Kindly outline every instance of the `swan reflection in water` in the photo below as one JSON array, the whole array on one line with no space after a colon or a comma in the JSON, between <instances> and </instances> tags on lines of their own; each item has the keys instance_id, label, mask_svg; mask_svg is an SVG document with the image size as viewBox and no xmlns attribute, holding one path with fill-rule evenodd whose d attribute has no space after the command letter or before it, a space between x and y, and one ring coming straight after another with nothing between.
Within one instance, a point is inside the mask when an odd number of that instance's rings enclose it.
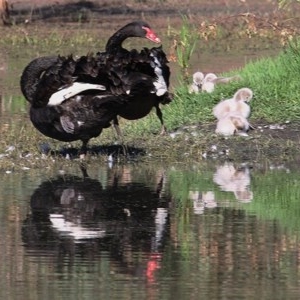
<instances>
[{"instance_id":1,"label":"swan reflection in water","mask_svg":"<svg viewBox=\"0 0 300 300\"><path fill-rule=\"evenodd\" d=\"M253 198L253 193L250 189L250 184L251 180L249 168L246 166L235 167L232 163L226 163L217 167L216 171L213 176L213 181L219 186L222 191L233 192L236 199L244 203L250 202ZM195 214L203 214L205 209L209 209L214 208L218 206L214 191L206 191L190 190L188 196L189 199L193 201L193 208Z\"/></svg>"},{"instance_id":2,"label":"swan reflection in water","mask_svg":"<svg viewBox=\"0 0 300 300\"><path fill-rule=\"evenodd\" d=\"M216 184L218 184L222 191L230 192L234 193L236 199L240 201L245 203L250 202L253 198L253 193L250 189L250 184L251 180L249 166L244 166L235 167L233 163L226 163L218 167L214 175L213 179Z\"/></svg>"},{"instance_id":3,"label":"swan reflection in water","mask_svg":"<svg viewBox=\"0 0 300 300\"><path fill-rule=\"evenodd\" d=\"M127 167L110 169L104 186L98 180L88 177L85 171L83 177L67 175L61 175L51 180L44 181L33 193L30 201L31 211L23 222L22 233L23 242L28 255L36 257L57 257L59 263L63 264L64 258L61 254L62 252L68 258L77 256L89 258L93 257L101 261L101 256L109 254L112 265L117 266L117 272L135 275L143 270L149 280L153 277L153 273L160 265L162 249L169 234L168 200L161 194L165 179L162 172L159 178L154 178L152 188L147 177L147 185L138 180L134 181L134 175ZM137 254L145 257L144 262L132 258Z\"/></svg>"},{"instance_id":4,"label":"swan reflection in water","mask_svg":"<svg viewBox=\"0 0 300 300\"><path fill-rule=\"evenodd\" d=\"M215 195L213 191L199 192L201 191L189 191L189 196L187 197L193 201L193 205L194 213L197 214L203 214L206 207L207 208L213 208L217 207L217 203L215 199Z\"/></svg>"}]
</instances>

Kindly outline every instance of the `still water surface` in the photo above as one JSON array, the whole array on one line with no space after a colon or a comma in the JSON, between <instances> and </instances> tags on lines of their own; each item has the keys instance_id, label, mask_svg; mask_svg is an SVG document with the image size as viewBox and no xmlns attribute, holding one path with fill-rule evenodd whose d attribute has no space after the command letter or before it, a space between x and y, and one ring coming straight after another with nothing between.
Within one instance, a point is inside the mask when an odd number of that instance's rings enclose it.
<instances>
[{"instance_id":1,"label":"still water surface","mask_svg":"<svg viewBox=\"0 0 300 300\"><path fill-rule=\"evenodd\" d=\"M180 167L176 165L163 167L140 163L109 166L103 165L85 170L75 165L69 170L55 170L51 174L40 171L29 171L1 175L0 198L0 228L1 236L0 291L1 299L173 299L279 299L297 299L300 291L299 265L300 259L299 245L300 214L299 203L299 172L285 166L258 165L251 168L247 165L235 165L231 163L217 164L204 163L197 166Z\"/></svg>"}]
</instances>

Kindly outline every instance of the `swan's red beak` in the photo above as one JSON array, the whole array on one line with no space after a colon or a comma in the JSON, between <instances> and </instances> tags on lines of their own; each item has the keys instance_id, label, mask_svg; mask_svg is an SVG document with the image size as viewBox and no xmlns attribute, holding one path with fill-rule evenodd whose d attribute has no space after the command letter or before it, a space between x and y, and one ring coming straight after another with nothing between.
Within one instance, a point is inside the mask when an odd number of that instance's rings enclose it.
<instances>
[{"instance_id":1,"label":"swan's red beak","mask_svg":"<svg viewBox=\"0 0 300 300\"><path fill-rule=\"evenodd\" d=\"M146 33L145 37L151 41L152 41L156 43L160 43L161 41L151 29L147 27L142 27L146 32Z\"/></svg>"}]
</instances>

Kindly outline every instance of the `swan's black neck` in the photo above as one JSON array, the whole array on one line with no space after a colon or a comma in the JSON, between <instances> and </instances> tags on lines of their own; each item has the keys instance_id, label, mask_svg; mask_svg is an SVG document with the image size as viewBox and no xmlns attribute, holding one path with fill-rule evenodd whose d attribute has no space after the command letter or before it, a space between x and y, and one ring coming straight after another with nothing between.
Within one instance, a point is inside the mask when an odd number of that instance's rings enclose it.
<instances>
[{"instance_id":1,"label":"swan's black neck","mask_svg":"<svg viewBox=\"0 0 300 300\"><path fill-rule=\"evenodd\" d=\"M132 37L132 35L128 35L128 33L127 32L123 32L119 31L120 32L115 33L108 41L106 45L106 51L108 52L112 52L117 51L121 49L122 49L122 44L126 38L127 39L128 37Z\"/></svg>"},{"instance_id":2,"label":"swan's black neck","mask_svg":"<svg viewBox=\"0 0 300 300\"><path fill-rule=\"evenodd\" d=\"M110 37L106 45L106 51L111 53L112 52L119 51L123 49L121 44L125 41L124 40L130 37L140 37L145 38L145 37L147 33L145 29L146 28L150 28L148 24L142 21L137 21L128 24L123 27Z\"/></svg>"}]
</instances>

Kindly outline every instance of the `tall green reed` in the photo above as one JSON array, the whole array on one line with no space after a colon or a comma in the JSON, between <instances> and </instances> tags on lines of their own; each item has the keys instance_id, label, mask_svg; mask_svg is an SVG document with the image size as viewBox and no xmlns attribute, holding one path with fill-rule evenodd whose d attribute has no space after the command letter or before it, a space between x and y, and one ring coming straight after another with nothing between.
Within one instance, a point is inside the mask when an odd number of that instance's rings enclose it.
<instances>
[{"instance_id":1,"label":"tall green reed","mask_svg":"<svg viewBox=\"0 0 300 300\"><path fill-rule=\"evenodd\" d=\"M176 61L180 68L180 72L183 80L186 84L189 80L189 75L188 70L190 65L190 61L196 46L198 35L195 26L190 22L186 16L182 16L182 24L179 30L172 33L175 35L174 40L175 41Z\"/></svg>"}]
</instances>

